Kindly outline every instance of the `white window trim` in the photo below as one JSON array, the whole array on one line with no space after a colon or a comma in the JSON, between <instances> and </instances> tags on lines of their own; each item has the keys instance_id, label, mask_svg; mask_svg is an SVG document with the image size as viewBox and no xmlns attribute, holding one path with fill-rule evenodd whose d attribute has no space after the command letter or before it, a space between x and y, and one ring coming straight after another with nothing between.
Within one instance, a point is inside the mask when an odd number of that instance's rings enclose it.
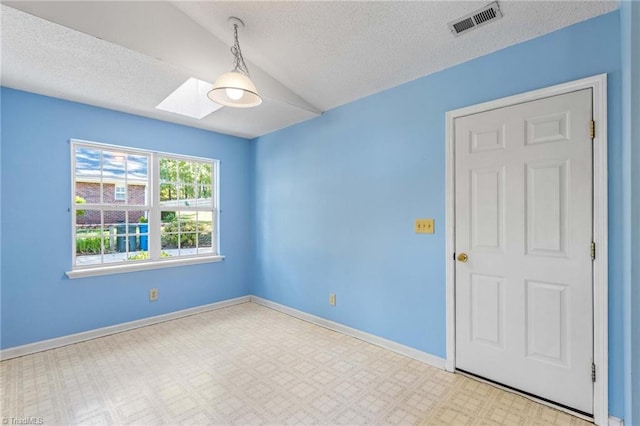
<instances>
[{"instance_id":1,"label":"white window trim","mask_svg":"<svg viewBox=\"0 0 640 426\"><path fill-rule=\"evenodd\" d=\"M177 259L165 259L157 261L142 261L133 263L121 264L110 264L87 268L88 267L73 270L65 272L68 278L73 279L132 272L165 268L172 267L218 262L222 261L226 257L219 255L208 256L188 257Z\"/></svg>"},{"instance_id":2,"label":"white window trim","mask_svg":"<svg viewBox=\"0 0 640 426\"><path fill-rule=\"evenodd\" d=\"M149 214L149 228L160 226L160 206L154 206L155 200L159 199L159 157L167 157L180 160L208 162L213 164L212 176L213 204L212 213L214 217L212 224L213 228L212 249L216 252L212 254L203 254L173 258L161 258L160 233L156 232L149 234L149 255L151 259L127 263L98 264L94 266L75 266L75 234L76 220L73 208L70 208L72 241L71 248L72 270L65 272L69 279L73 279L123 273L217 262L224 260L225 256L220 255L219 173L220 161L215 159L133 148L76 139L70 139L71 171L71 202L75 207L75 145L94 147L100 149L112 149L148 155L150 160L149 172L152 177L148 180L152 191L150 204L144 206L132 205L118 205L113 208L128 210L147 210ZM88 203L82 205L82 209L89 209L95 205Z\"/></svg>"}]
</instances>

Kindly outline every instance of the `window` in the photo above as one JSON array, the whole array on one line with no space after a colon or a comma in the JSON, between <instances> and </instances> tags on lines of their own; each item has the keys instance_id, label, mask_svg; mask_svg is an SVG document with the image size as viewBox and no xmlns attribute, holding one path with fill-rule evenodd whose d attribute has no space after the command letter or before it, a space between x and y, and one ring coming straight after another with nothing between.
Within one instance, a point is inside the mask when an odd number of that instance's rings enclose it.
<instances>
[{"instance_id":1,"label":"window","mask_svg":"<svg viewBox=\"0 0 640 426\"><path fill-rule=\"evenodd\" d=\"M212 231L215 218L213 200L213 172L214 164L210 161L206 161L191 159L182 159L163 155L158 157L160 188L159 193L159 204L161 224L161 243L162 253L172 253L176 255L213 254L212 239Z\"/></svg>"},{"instance_id":2,"label":"window","mask_svg":"<svg viewBox=\"0 0 640 426\"><path fill-rule=\"evenodd\" d=\"M116 184L115 187L114 195L114 199L118 201L124 201L126 198L125 184Z\"/></svg>"},{"instance_id":3,"label":"window","mask_svg":"<svg viewBox=\"0 0 640 426\"><path fill-rule=\"evenodd\" d=\"M217 250L217 160L153 152L87 142L72 141L72 206L73 230L72 235L73 267L67 275L72 278L94 275L221 260Z\"/></svg>"}]
</instances>

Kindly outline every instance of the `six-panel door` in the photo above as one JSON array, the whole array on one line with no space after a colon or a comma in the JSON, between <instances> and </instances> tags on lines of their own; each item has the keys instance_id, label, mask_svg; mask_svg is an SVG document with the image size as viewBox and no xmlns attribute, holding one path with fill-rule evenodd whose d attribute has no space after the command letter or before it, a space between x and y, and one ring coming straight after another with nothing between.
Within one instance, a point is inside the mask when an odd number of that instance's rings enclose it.
<instances>
[{"instance_id":1,"label":"six-panel door","mask_svg":"<svg viewBox=\"0 0 640 426\"><path fill-rule=\"evenodd\" d=\"M468 255L467 262L456 262L456 368L466 371L587 413L593 413L593 390L590 373L593 356L592 262L590 252L592 237L592 147L589 129L592 116L592 99L591 88L575 92L458 118L455 122L455 250Z\"/></svg>"}]
</instances>

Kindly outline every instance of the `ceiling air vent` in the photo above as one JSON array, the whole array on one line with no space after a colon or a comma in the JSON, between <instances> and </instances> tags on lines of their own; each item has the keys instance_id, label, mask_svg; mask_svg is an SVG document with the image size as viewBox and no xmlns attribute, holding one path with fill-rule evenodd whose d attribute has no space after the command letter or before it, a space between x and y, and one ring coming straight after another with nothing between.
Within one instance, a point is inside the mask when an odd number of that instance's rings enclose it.
<instances>
[{"instance_id":1,"label":"ceiling air vent","mask_svg":"<svg viewBox=\"0 0 640 426\"><path fill-rule=\"evenodd\" d=\"M502 18L502 13L497 2L494 2L486 6L447 24L448 25L452 33L456 36L496 20Z\"/></svg>"}]
</instances>

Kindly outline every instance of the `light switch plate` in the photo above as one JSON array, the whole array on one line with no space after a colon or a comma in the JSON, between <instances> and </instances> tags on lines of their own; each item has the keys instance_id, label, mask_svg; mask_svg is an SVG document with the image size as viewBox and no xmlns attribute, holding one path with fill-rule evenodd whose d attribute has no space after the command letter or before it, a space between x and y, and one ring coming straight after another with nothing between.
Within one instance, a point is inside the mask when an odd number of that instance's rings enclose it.
<instances>
[{"instance_id":1,"label":"light switch plate","mask_svg":"<svg viewBox=\"0 0 640 426\"><path fill-rule=\"evenodd\" d=\"M428 219L416 219L415 222L415 232L418 233L429 234L433 234L434 232L434 219L430 218L426 218Z\"/></svg>"}]
</instances>

